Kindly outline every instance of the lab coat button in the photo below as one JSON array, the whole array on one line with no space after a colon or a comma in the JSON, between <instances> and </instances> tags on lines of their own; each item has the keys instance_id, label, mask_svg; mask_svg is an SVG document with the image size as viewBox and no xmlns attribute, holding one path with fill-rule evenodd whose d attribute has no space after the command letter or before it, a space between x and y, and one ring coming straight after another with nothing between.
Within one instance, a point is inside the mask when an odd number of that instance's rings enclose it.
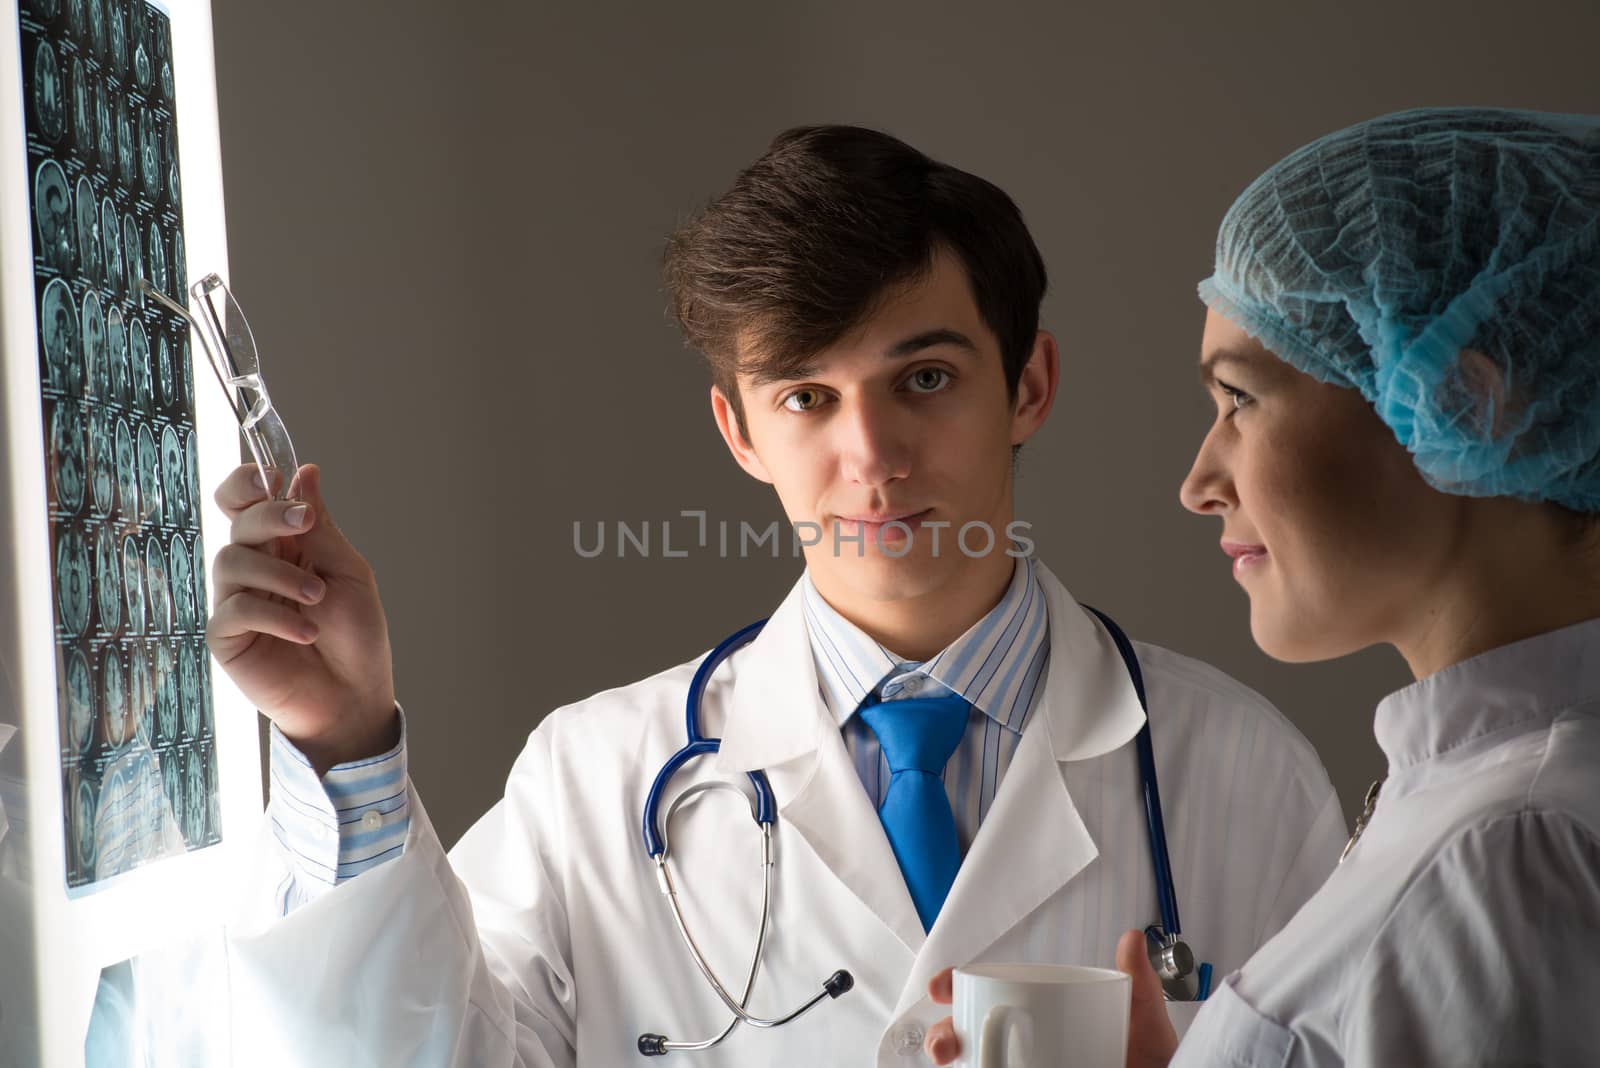
<instances>
[{"instance_id":1,"label":"lab coat button","mask_svg":"<svg viewBox=\"0 0 1600 1068\"><path fill-rule=\"evenodd\" d=\"M903 1055L910 1055L922 1052L925 1033L922 1027L913 1024L901 1029L895 1036L895 1043L897 1051Z\"/></svg>"},{"instance_id":2,"label":"lab coat button","mask_svg":"<svg viewBox=\"0 0 1600 1068\"><path fill-rule=\"evenodd\" d=\"M383 822L381 814L375 809L366 812L362 817L362 825L367 830L375 830L381 827Z\"/></svg>"}]
</instances>

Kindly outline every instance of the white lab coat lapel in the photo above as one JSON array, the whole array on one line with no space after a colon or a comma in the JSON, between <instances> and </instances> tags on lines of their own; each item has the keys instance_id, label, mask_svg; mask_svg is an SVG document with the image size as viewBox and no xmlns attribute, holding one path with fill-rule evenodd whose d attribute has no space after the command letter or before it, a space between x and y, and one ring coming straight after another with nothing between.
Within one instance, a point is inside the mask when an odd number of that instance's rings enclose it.
<instances>
[{"instance_id":1,"label":"white lab coat lapel","mask_svg":"<svg viewBox=\"0 0 1600 1068\"><path fill-rule=\"evenodd\" d=\"M931 977L944 968L972 961L1091 864L1099 852L1067 790L1061 763L1100 757L1132 741L1146 718L1124 664L1109 635L1044 566L1035 561L1036 573L1047 600L1050 629L1050 656L1044 688L989 812L961 867L937 921L920 950L901 995L896 1017L921 1000Z\"/></svg>"},{"instance_id":2,"label":"white lab coat lapel","mask_svg":"<svg viewBox=\"0 0 1600 1068\"><path fill-rule=\"evenodd\" d=\"M839 729L822 698L803 610L801 587L798 583L748 648L736 657L737 671L716 765L718 772L733 774L762 768L766 772L779 808L779 822L796 831L829 869L913 954L923 945L926 937L878 816L859 779Z\"/></svg>"}]
</instances>

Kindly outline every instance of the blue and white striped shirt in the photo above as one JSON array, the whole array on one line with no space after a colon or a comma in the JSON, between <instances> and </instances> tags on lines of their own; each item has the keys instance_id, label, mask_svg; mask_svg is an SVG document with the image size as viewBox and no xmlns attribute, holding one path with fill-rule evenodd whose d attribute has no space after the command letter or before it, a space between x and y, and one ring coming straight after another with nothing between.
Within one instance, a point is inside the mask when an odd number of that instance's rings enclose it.
<instances>
[{"instance_id":1,"label":"blue and white striped shirt","mask_svg":"<svg viewBox=\"0 0 1600 1068\"><path fill-rule=\"evenodd\" d=\"M285 889L285 914L324 891L400 854L409 825L409 801L406 790L406 754L404 716L397 706L402 726L400 742L390 752L371 759L336 765L319 780L309 760L273 724L270 743L270 780L268 813L278 843L296 878Z\"/></svg>"},{"instance_id":2,"label":"blue and white striped shirt","mask_svg":"<svg viewBox=\"0 0 1600 1068\"><path fill-rule=\"evenodd\" d=\"M1049 651L1047 606L1030 557L1018 559L1009 587L998 604L941 652L924 663L902 660L841 616L819 595L808 575L803 579L803 606L824 702L842 729L860 780L876 806L882 804L891 776L874 734L856 713L865 697L875 692L884 700L959 694L973 705L965 733L943 776L963 854L973 841L1010 763L1045 673Z\"/></svg>"},{"instance_id":3,"label":"blue and white striped shirt","mask_svg":"<svg viewBox=\"0 0 1600 1068\"><path fill-rule=\"evenodd\" d=\"M865 696L876 691L884 699L957 693L973 704L969 726L944 775L963 852L974 838L1013 755L1045 672L1049 649L1047 608L1030 558L1022 558L1000 603L943 651L923 664L899 659L837 613L804 577L804 609L824 702L840 726L862 783L875 805L881 804L890 776L874 735L855 714ZM319 780L309 760L273 725L270 746L271 779L268 812L278 842L295 877L282 891L285 914L320 893L400 854L409 825L404 715L401 710L402 738L395 748L379 757L333 767Z\"/></svg>"}]
</instances>

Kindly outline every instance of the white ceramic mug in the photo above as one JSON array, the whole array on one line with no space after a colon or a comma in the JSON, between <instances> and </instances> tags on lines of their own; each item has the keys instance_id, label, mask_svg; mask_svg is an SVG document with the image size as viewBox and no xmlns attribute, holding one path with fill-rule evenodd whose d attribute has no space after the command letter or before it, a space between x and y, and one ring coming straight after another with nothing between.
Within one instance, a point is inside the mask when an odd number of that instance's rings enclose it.
<instances>
[{"instance_id":1,"label":"white ceramic mug","mask_svg":"<svg viewBox=\"0 0 1600 1068\"><path fill-rule=\"evenodd\" d=\"M1099 968L1037 964L977 964L955 970L953 1018L962 1047L962 1065L979 1068L1125 1068L1132 980L1120 971Z\"/></svg>"}]
</instances>

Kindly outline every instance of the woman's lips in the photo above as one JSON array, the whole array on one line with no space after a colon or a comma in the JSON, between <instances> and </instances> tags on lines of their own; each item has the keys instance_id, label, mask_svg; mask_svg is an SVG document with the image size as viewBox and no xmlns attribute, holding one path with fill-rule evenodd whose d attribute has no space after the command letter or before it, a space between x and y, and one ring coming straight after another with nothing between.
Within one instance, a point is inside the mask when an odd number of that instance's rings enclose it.
<instances>
[{"instance_id":1,"label":"woman's lips","mask_svg":"<svg viewBox=\"0 0 1600 1068\"><path fill-rule=\"evenodd\" d=\"M1235 542L1224 539L1221 543L1222 550L1233 559L1233 576L1238 580L1253 568L1261 566L1269 558L1265 546L1257 544Z\"/></svg>"}]
</instances>

